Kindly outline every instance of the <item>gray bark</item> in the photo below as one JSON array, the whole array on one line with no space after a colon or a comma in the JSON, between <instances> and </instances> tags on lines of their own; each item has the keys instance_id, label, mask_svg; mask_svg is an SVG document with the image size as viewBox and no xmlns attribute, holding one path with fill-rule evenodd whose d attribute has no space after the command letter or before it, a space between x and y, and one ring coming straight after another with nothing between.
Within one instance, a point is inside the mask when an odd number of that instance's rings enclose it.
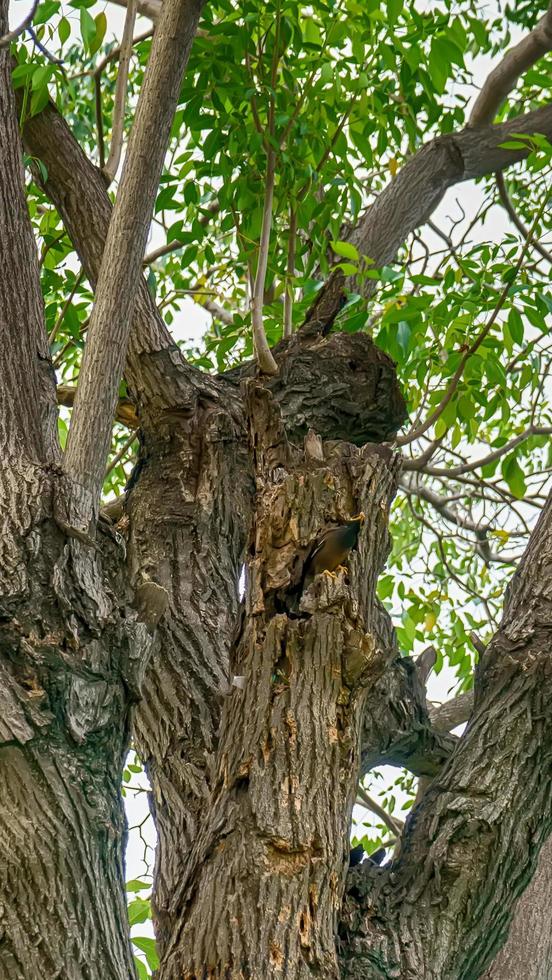
<instances>
[{"instance_id":1,"label":"gray bark","mask_svg":"<svg viewBox=\"0 0 552 980\"><path fill-rule=\"evenodd\" d=\"M244 690L233 689L224 699L213 786L200 832L173 902L176 926L160 971L160 980L174 980L183 976L319 977L338 977L334 932L343 885L348 826L356 791L360 727L368 687L385 669L385 660L373 637L374 588L388 548L387 513L396 484L397 463L391 454L339 444L327 447L307 441L304 453L289 444L270 394L253 380L247 388L257 493L247 565L247 588L243 621L231 653L231 672L245 676ZM367 516L358 554L350 559L349 582L342 572L334 582L322 575L301 599L292 591L296 560L328 520L342 521L362 508ZM267 918L267 908L279 912Z\"/></svg>"},{"instance_id":2,"label":"gray bark","mask_svg":"<svg viewBox=\"0 0 552 980\"><path fill-rule=\"evenodd\" d=\"M139 672L150 646L150 637L130 606L132 597L124 578L124 549L119 538L103 532L93 550L77 541L65 538L51 517L59 476L54 379L48 352L35 245L24 198L21 144L10 78L9 50L0 50L0 308L2 385L0 395L0 795L0 976L14 980L49 980L62 975L70 980L127 980L135 975L127 929L123 866L124 820L119 779L128 741L130 704L138 696ZM6 4L0 7L0 34L6 27Z\"/></svg>"},{"instance_id":3,"label":"gray bark","mask_svg":"<svg viewBox=\"0 0 552 980\"><path fill-rule=\"evenodd\" d=\"M505 944L498 953L490 969L482 975L483 980L549 980L552 976L552 838L550 836L540 852L537 868L526 889L518 900Z\"/></svg>"},{"instance_id":4,"label":"gray bark","mask_svg":"<svg viewBox=\"0 0 552 980\"><path fill-rule=\"evenodd\" d=\"M111 438L113 418L129 340L135 295L141 275L146 242L180 88L204 0L165 0L155 34L132 129L114 210L106 238L104 260L99 272L96 295L83 357L64 459L64 468L70 479L81 486L90 499L77 519L86 527L97 511Z\"/></svg>"},{"instance_id":5,"label":"gray bark","mask_svg":"<svg viewBox=\"0 0 552 980\"><path fill-rule=\"evenodd\" d=\"M480 975L504 941L516 900L533 876L540 850L552 828L549 772L552 759L551 675L549 658L552 598L552 585L546 571L552 560L552 500L548 501L532 534L527 550L509 587L502 623L483 657L477 677L475 711L451 758L408 819L398 862L371 879L368 873L361 885L353 882L345 908L342 932L350 937L342 959L342 977L403 977L408 980L422 976L428 980L465 980Z\"/></svg>"}]
</instances>

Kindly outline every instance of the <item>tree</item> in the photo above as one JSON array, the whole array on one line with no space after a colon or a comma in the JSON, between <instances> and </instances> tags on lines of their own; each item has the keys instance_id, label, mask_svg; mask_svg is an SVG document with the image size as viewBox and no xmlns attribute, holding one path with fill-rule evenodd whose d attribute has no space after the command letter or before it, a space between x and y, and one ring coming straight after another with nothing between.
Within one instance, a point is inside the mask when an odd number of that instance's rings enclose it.
<instances>
[{"instance_id":1,"label":"tree","mask_svg":"<svg viewBox=\"0 0 552 980\"><path fill-rule=\"evenodd\" d=\"M524 4L476 17L469 2L428 10L396 1L303 6L292 0L233 5L225 0L128 0L122 43L106 42L107 15L90 13L90 0L45 0L9 35L5 0L0 16L0 318L2 333L0 510L2 515L0 690L1 975L11 979L136 977L125 910L122 775L130 739L148 773L158 841L153 893L159 980L187 977L462 978L520 976L520 936L539 936L537 979L551 971L549 880L551 713L550 669L552 506L548 493L550 413L546 400L550 254L547 241L552 110L546 102L552 13ZM378 809L382 833L362 840L369 854L399 835L392 861L348 867L351 814L357 795L373 807L362 780L386 761L418 777L417 800L403 827L388 803ZM365 522L347 567L299 588L302 567L318 532L363 510ZM175 342L168 328L182 317L182 297L191 295L213 318L203 346ZM447 189L478 180L483 203L448 227L432 219ZM426 702L427 673L445 664L456 669L457 697L440 709ZM491 53L494 65L471 109L469 84L474 56ZM499 201L512 223L496 239L482 223ZM150 225L166 240L144 259ZM133 117L117 192L110 193ZM136 9L154 25L135 35ZM448 733L469 718L460 738Z\"/></svg>"}]
</instances>

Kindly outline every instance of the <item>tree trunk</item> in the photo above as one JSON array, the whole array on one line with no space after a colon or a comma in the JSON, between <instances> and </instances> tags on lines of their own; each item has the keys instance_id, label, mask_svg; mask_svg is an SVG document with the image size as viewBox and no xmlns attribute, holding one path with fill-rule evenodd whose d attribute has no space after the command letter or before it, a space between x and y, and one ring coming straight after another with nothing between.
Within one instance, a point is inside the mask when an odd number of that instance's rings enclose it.
<instances>
[{"instance_id":1,"label":"tree trunk","mask_svg":"<svg viewBox=\"0 0 552 980\"><path fill-rule=\"evenodd\" d=\"M361 721L367 688L385 667L371 632L375 582L388 548L387 515L396 480L396 466L391 454L373 446L360 450L342 444L325 449L319 440L307 440L305 454L289 446L269 393L253 381L248 383L251 442L257 477L257 500L247 568L247 592L241 628L231 654L231 672L245 677L244 690L234 687L224 699L213 789L199 836L173 904L180 926L173 932L159 978L308 976L337 977L335 934L348 850L348 828L355 795ZM358 556L350 562L350 585L342 571L334 581L323 576L300 598L293 586L297 559L326 522L346 519L362 507L367 514Z\"/></svg>"},{"instance_id":2,"label":"tree trunk","mask_svg":"<svg viewBox=\"0 0 552 980\"><path fill-rule=\"evenodd\" d=\"M506 942L497 955L490 969L482 975L483 980L551 980L552 976L552 837L549 837L540 853L537 869L526 889L518 900Z\"/></svg>"},{"instance_id":3,"label":"tree trunk","mask_svg":"<svg viewBox=\"0 0 552 980\"><path fill-rule=\"evenodd\" d=\"M503 619L477 670L475 710L450 759L409 817L398 862L373 874L368 867L352 875L341 924L343 978L401 977L405 980L468 980L482 973L504 941L517 898L527 886L535 870L539 853L552 828L549 772L552 761L552 676L550 658L550 581L547 573L552 559L552 501L550 497L531 536L528 548L508 589Z\"/></svg>"}]
</instances>

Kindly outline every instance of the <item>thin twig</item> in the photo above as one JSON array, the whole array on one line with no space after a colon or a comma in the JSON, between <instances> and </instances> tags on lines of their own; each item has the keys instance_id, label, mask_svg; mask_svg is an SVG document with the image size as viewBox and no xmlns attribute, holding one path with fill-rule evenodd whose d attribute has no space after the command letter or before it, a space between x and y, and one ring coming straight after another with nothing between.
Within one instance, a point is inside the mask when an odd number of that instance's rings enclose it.
<instances>
[{"instance_id":1,"label":"thin twig","mask_svg":"<svg viewBox=\"0 0 552 980\"><path fill-rule=\"evenodd\" d=\"M132 430L130 435L121 448L113 458L106 469L104 479L106 479L124 457L132 445L136 438L136 430Z\"/></svg>"},{"instance_id":2,"label":"thin twig","mask_svg":"<svg viewBox=\"0 0 552 980\"><path fill-rule=\"evenodd\" d=\"M498 192L501 202L512 222L524 238L528 239L535 250L552 265L552 253L545 248L537 239L530 235L529 231L524 223L517 213L509 196L506 185L503 173L499 170L495 175Z\"/></svg>"},{"instance_id":3,"label":"thin twig","mask_svg":"<svg viewBox=\"0 0 552 980\"><path fill-rule=\"evenodd\" d=\"M293 204L290 205L289 220L288 249L287 264L286 285L284 299L284 326L283 335L285 339L291 337L293 328L292 319L294 295L295 262L297 227L297 211Z\"/></svg>"},{"instance_id":4,"label":"thin twig","mask_svg":"<svg viewBox=\"0 0 552 980\"><path fill-rule=\"evenodd\" d=\"M102 171L109 184L115 178L120 162L123 143L125 110L127 94L128 74L133 45L133 36L134 26L137 10L137 0L127 0L126 14L120 50L119 68L117 78L115 91L111 141L109 157Z\"/></svg>"},{"instance_id":5,"label":"thin twig","mask_svg":"<svg viewBox=\"0 0 552 980\"><path fill-rule=\"evenodd\" d=\"M84 277L84 272L81 268L81 270L76 278L70 293L62 308L58 318L51 331L48 338L49 344L52 344L63 321L76 292Z\"/></svg>"},{"instance_id":6,"label":"thin twig","mask_svg":"<svg viewBox=\"0 0 552 980\"><path fill-rule=\"evenodd\" d=\"M57 57L51 53L45 45L40 41L32 27L28 26L27 30L35 45L46 58L52 63L56 65L63 65L63 59Z\"/></svg>"},{"instance_id":7,"label":"thin twig","mask_svg":"<svg viewBox=\"0 0 552 980\"><path fill-rule=\"evenodd\" d=\"M400 837L404 826L403 822L395 818L390 814L375 800L367 793L362 785L357 786L357 802L364 806L376 815L379 816L391 832L398 837Z\"/></svg>"},{"instance_id":8,"label":"thin twig","mask_svg":"<svg viewBox=\"0 0 552 980\"><path fill-rule=\"evenodd\" d=\"M39 267L42 268L44 264L46 257L50 250L62 240L65 235L65 230L63 230L48 243L44 247L41 254L39 261Z\"/></svg>"},{"instance_id":9,"label":"thin twig","mask_svg":"<svg viewBox=\"0 0 552 980\"><path fill-rule=\"evenodd\" d=\"M7 47L30 26L33 19L40 1L41 0L34 0L31 10L23 20L15 29L7 33L0 38L0 50Z\"/></svg>"}]
</instances>

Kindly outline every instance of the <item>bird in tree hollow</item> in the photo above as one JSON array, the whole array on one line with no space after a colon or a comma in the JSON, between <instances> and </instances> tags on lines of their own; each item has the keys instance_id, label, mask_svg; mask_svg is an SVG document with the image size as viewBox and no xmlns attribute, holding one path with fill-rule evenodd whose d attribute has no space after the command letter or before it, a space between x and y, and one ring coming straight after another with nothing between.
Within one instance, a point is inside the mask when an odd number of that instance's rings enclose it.
<instances>
[{"instance_id":1,"label":"bird in tree hollow","mask_svg":"<svg viewBox=\"0 0 552 980\"><path fill-rule=\"evenodd\" d=\"M327 573L333 576L334 571L345 562L350 551L357 545L359 533L365 517L362 511L358 516L338 526L327 529L317 537L305 561L301 585L301 591L311 583L316 575Z\"/></svg>"}]
</instances>

